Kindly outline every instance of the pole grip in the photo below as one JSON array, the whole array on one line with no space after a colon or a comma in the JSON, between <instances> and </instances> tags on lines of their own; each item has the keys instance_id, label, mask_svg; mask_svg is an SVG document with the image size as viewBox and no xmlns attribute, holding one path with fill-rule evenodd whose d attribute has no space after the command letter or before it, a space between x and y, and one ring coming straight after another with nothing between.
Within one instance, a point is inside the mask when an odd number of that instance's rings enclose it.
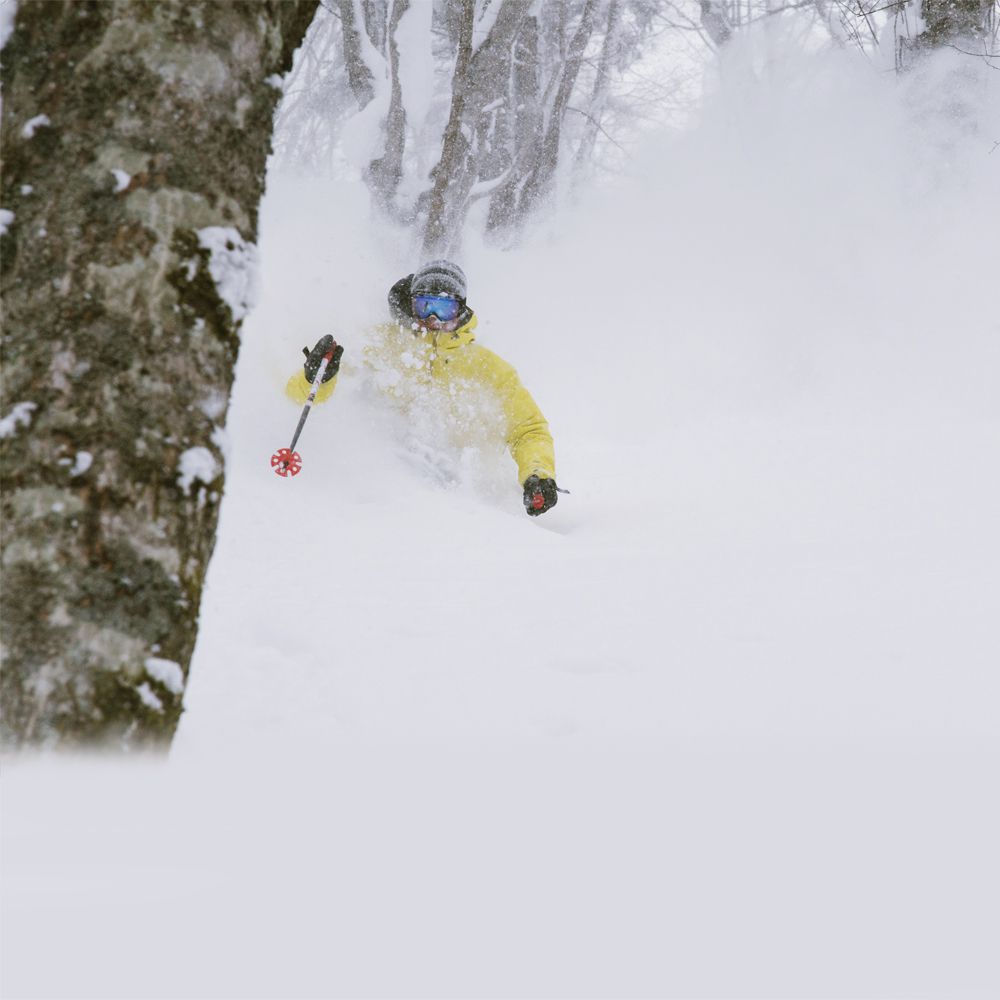
<instances>
[{"instance_id":1,"label":"pole grip","mask_svg":"<svg viewBox=\"0 0 1000 1000\"><path fill-rule=\"evenodd\" d=\"M306 407L310 406L313 402L320 386L327 367L332 357L332 351L326 353L321 360L315 377L312 383L311 389L306 402Z\"/></svg>"}]
</instances>

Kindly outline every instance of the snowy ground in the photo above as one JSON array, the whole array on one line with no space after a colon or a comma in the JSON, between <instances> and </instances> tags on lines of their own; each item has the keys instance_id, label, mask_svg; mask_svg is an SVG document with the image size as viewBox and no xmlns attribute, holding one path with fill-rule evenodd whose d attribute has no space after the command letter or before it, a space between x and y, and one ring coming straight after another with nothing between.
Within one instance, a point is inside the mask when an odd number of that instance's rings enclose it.
<instances>
[{"instance_id":1,"label":"snowy ground","mask_svg":"<svg viewBox=\"0 0 1000 1000\"><path fill-rule=\"evenodd\" d=\"M540 520L525 518L512 467L473 461L459 486L444 487L353 366L366 322L380 318L387 284L413 264L401 237L374 224L357 183L274 175L262 210L262 298L247 323L229 425L228 485L181 729L169 763L15 762L4 775L3 996L144 997L498 996L996 997L1000 987L993 951L1000 929L1000 807L997 800L1000 585L1000 348L995 241L989 217L1000 196L996 86L984 133L963 139L910 117L904 93L816 59L793 87L746 89L682 138L653 140L622 184L589 198L517 253L471 247L464 258L482 341L514 363L551 421L565 498ZM300 445L306 468L294 482L272 475L267 458L290 436L299 412L281 393L301 348L330 331L348 346L340 389L311 416Z\"/></svg>"}]
</instances>

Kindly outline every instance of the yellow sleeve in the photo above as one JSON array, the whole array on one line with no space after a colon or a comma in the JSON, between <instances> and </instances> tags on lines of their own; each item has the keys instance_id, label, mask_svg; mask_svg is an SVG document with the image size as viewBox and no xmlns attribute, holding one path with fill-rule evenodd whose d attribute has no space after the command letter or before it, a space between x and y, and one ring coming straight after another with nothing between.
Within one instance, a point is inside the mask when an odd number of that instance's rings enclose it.
<instances>
[{"instance_id":1,"label":"yellow sleeve","mask_svg":"<svg viewBox=\"0 0 1000 1000\"><path fill-rule=\"evenodd\" d=\"M301 367L297 372L290 377L286 385L286 395L295 402L304 405L311 390L311 383L307 381ZM315 399L315 403L322 403L331 396L334 390L338 376L334 377L320 386Z\"/></svg>"},{"instance_id":2,"label":"yellow sleeve","mask_svg":"<svg viewBox=\"0 0 1000 1000\"><path fill-rule=\"evenodd\" d=\"M522 484L532 474L545 478L555 479L554 446L547 421L532 397L522 384L515 369L492 352L476 345L481 355L481 369L486 380L491 383L502 405L506 424L506 443L517 465L519 480Z\"/></svg>"}]
</instances>

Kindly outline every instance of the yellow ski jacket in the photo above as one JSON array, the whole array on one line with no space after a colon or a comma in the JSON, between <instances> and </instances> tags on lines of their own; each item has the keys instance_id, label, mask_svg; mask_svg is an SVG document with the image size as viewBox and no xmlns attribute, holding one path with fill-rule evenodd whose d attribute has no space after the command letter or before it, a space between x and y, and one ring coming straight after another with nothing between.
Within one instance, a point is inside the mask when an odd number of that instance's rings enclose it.
<instances>
[{"instance_id":1,"label":"yellow ski jacket","mask_svg":"<svg viewBox=\"0 0 1000 1000\"><path fill-rule=\"evenodd\" d=\"M510 364L475 341L476 316L472 315L468 322L454 332L413 329L393 322L374 329L372 343L363 350L363 360L381 390L405 407L430 404L442 408L458 433L474 424L479 431L495 429L498 438L505 443L516 464L521 484L531 475L555 479L554 447L546 419ZM295 402L304 403L311 388L301 369L289 380L286 392ZM334 392L337 376L319 389L315 402L324 402Z\"/></svg>"}]
</instances>

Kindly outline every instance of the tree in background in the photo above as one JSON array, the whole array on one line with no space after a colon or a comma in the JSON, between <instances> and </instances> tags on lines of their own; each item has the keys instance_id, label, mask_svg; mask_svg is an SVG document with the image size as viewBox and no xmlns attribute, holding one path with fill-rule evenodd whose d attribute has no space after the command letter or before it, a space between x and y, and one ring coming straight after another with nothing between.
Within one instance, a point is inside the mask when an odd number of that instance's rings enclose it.
<instances>
[{"instance_id":1,"label":"tree in background","mask_svg":"<svg viewBox=\"0 0 1000 1000\"><path fill-rule=\"evenodd\" d=\"M907 69L919 54L945 47L955 48L961 53L997 60L1000 56L997 44L997 0L832 0L812 0L804 3L799 0L699 0L701 29L715 47L722 47L737 33L787 14L812 13L835 43L854 45L864 52L876 52L888 39L893 46L897 70ZM674 18L683 18L685 5L682 1L668 4Z\"/></svg>"},{"instance_id":2,"label":"tree in background","mask_svg":"<svg viewBox=\"0 0 1000 1000\"><path fill-rule=\"evenodd\" d=\"M277 97L273 75L284 73L315 12L315 0L234 3L182 0L53 3L22 0L3 57L2 291L4 304L3 533L2 653L3 740L6 745L108 743L137 746L168 742L176 726L196 633L203 579L214 542L223 478L222 435L244 313L250 305L257 218Z\"/></svg>"},{"instance_id":3,"label":"tree in background","mask_svg":"<svg viewBox=\"0 0 1000 1000\"><path fill-rule=\"evenodd\" d=\"M562 166L587 163L604 138L613 81L640 57L661 4L653 0L569 0L539 4L531 0L444 0L422 3L400 0L340 0L325 5L310 33L309 49L290 80L278 130L290 138L282 156L293 162L320 156L332 161L346 131L360 139L361 154L351 149L376 202L395 221L412 229L424 255L454 252L469 211L482 202L482 226L500 240L514 236L553 189ZM410 71L414 60L429 62L432 70L421 80Z\"/></svg>"},{"instance_id":4,"label":"tree in background","mask_svg":"<svg viewBox=\"0 0 1000 1000\"><path fill-rule=\"evenodd\" d=\"M1000 59L996 35L998 25L996 0L910 0L905 4L898 6L896 13L897 39L897 67L906 69L919 54L942 48L951 48L961 53L993 60Z\"/></svg>"}]
</instances>

